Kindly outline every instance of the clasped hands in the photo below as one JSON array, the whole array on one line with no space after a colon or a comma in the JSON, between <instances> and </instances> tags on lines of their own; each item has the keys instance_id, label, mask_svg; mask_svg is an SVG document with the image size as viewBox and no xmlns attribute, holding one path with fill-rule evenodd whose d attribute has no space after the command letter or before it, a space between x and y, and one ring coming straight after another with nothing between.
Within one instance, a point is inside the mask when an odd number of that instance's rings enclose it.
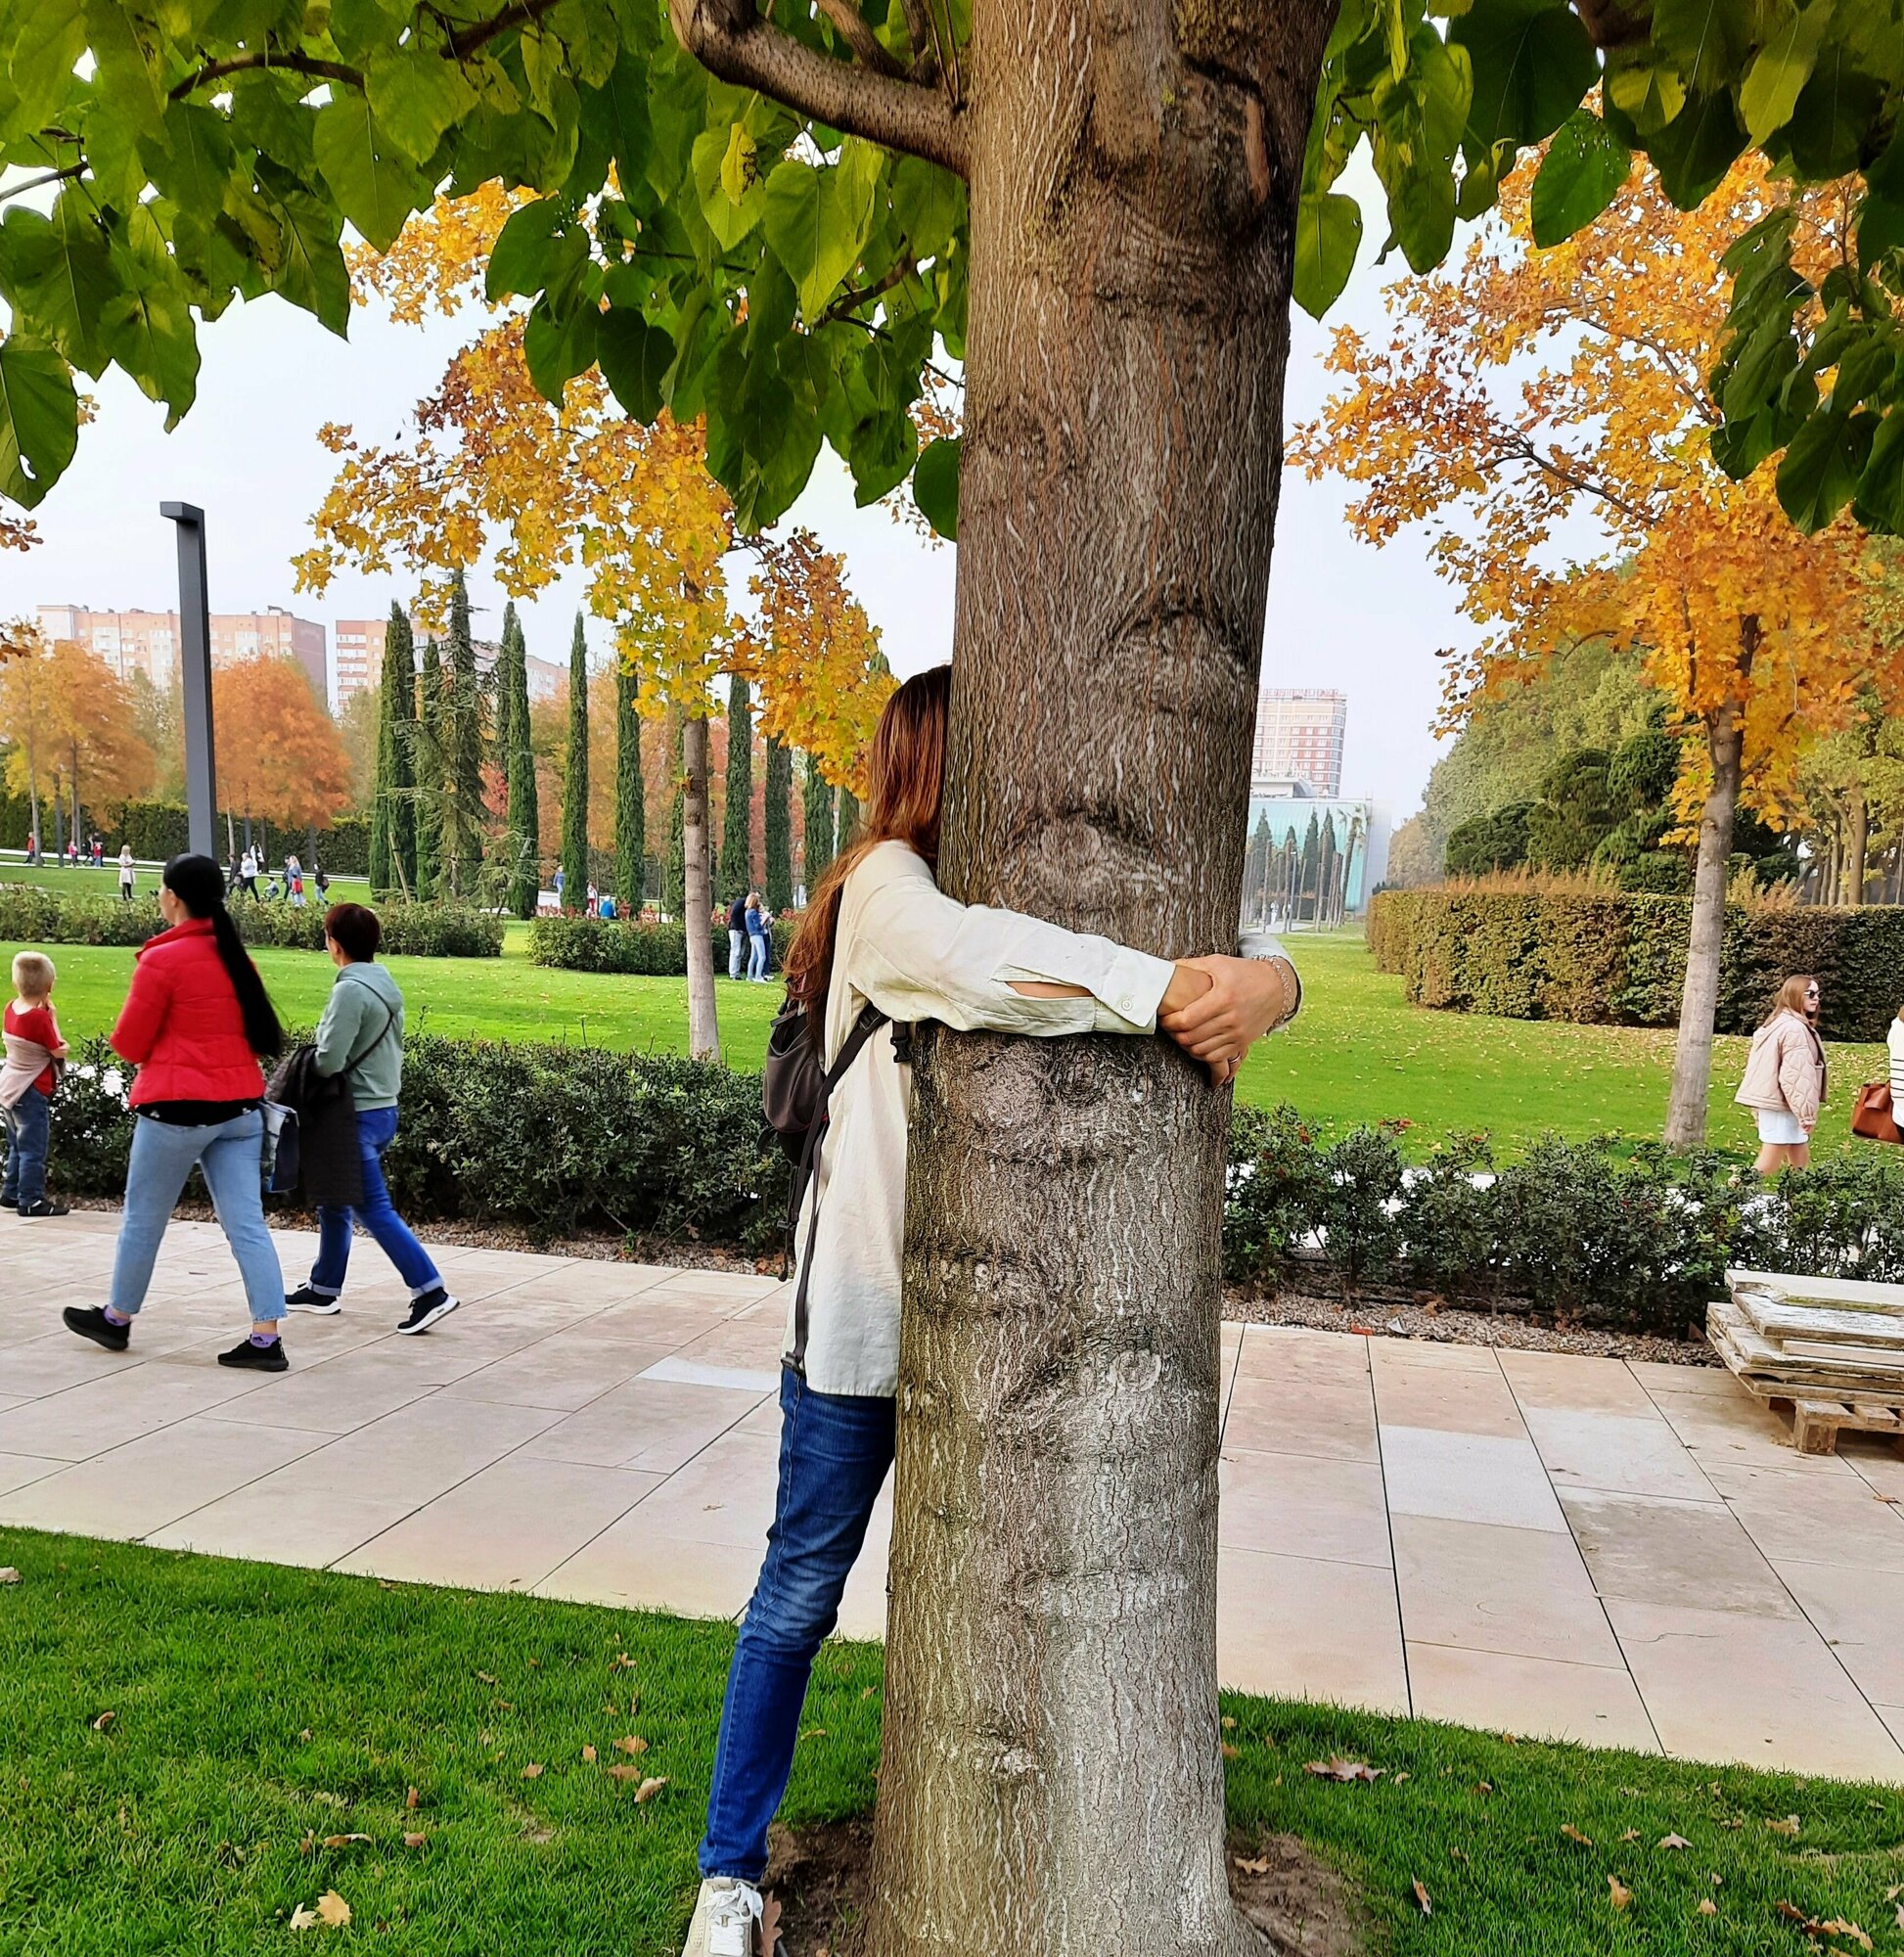
<instances>
[{"instance_id":1,"label":"clasped hands","mask_svg":"<svg viewBox=\"0 0 1904 1957\"><path fill-rule=\"evenodd\" d=\"M1209 1069L1213 1083L1220 1087L1232 1080L1253 1042L1292 1019L1300 997L1298 978L1291 962L1281 955L1267 960L1212 955L1178 961L1157 1011L1157 1027Z\"/></svg>"}]
</instances>

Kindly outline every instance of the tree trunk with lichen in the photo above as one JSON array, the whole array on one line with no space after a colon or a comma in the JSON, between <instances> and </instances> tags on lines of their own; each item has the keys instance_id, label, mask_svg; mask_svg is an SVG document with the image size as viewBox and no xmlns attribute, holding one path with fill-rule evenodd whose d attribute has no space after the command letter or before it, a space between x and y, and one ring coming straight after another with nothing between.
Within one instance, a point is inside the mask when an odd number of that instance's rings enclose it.
<instances>
[{"instance_id":1,"label":"tree trunk with lichen","mask_svg":"<svg viewBox=\"0 0 1904 1957\"><path fill-rule=\"evenodd\" d=\"M1228 1900L1215 1659L1220 1222L1229 1099L1166 1041L1099 1036L1036 1042L938 1031L916 1043L890 1622L869 1952L887 1957L1229 1957L1263 1946ZM1330 7L1288 0L976 0L971 58L972 261L957 619L942 884L961 900L1009 906L1172 957L1235 947L1250 747L1277 494L1297 185Z\"/></svg>"}]
</instances>

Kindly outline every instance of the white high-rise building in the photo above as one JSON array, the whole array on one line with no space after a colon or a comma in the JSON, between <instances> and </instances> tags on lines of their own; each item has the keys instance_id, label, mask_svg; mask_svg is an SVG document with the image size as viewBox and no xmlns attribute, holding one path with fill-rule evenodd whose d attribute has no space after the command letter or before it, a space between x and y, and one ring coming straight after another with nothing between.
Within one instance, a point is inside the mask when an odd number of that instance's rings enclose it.
<instances>
[{"instance_id":1,"label":"white high-rise building","mask_svg":"<svg viewBox=\"0 0 1904 1957\"><path fill-rule=\"evenodd\" d=\"M1272 784L1293 784L1311 796L1339 797L1348 696L1330 690L1266 688L1259 693L1251 771L1252 785L1262 784L1261 794Z\"/></svg>"}]
</instances>

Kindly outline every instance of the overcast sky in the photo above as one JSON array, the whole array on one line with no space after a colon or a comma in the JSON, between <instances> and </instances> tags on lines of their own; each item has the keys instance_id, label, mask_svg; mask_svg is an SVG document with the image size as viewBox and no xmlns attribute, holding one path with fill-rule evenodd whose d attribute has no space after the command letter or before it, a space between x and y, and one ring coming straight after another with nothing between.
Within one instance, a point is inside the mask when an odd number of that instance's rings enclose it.
<instances>
[{"instance_id":1,"label":"overcast sky","mask_svg":"<svg viewBox=\"0 0 1904 1957\"><path fill-rule=\"evenodd\" d=\"M475 314L409 328L358 310L345 343L305 315L270 296L201 330L204 363L197 405L169 436L161 413L113 369L96 388L97 420L82 431L77 460L36 514L43 542L28 555L0 555L0 615L29 614L39 603L166 611L177 603L172 528L157 515L161 499L195 501L206 510L211 608L240 612L281 605L322 621L385 614L395 593L391 580L341 576L321 600L294 595L291 557L309 542L309 519L331 481L336 462L313 437L325 421L350 422L364 439L387 443L476 327ZM1266 632L1264 684L1337 687L1349 693L1344 790L1387 799L1398 821L1416 807L1437 749L1429 729L1438 695L1436 649L1458 642L1464 627L1416 536L1378 551L1355 541L1342 522L1339 485L1312 485L1292 473L1284 482ZM894 669L905 674L950 654L954 552L926 544L881 510L855 511L844 470L828 452L793 516L846 556L851 585L880 627ZM1327 332L1297 312L1287 393L1292 422L1312 413L1324 397ZM572 582L523 609L530 652L564 659L579 590ZM1364 264L1332 318L1374 329L1382 320L1379 274ZM479 572L471 579L478 635L493 635L504 595Z\"/></svg>"}]
</instances>

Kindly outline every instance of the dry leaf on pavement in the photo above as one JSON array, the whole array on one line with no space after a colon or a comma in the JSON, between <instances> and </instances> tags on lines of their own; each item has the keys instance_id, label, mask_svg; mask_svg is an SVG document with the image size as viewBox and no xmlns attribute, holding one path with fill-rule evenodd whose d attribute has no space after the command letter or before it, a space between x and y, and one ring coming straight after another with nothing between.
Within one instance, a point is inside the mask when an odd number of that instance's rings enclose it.
<instances>
[{"instance_id":1,"label":"dry leaf on pavement","mask_svg":"<svg viewBox=\"0 0 1904 1957\"><path fill-rule=\"evenodd\" d=\"M1418 1877L1412 1881L1412 1887L1414 1897L1424 1917L1432 1916L1432 1907L1428 1891Z\"/></svg>"},{"instance_id":2,"label":"dry leaf on pavement","mask_svg":"<svg viewBox=\"0 0 1904 1957\"><path fill-rule=\"evenodd\" d=\"M538 1778L545 1772L542 1763L531 1762L522 1769L521 1777L524 1779L533 1779Z\"/></svg>"},{"instance_id":3,"label":"dry leaf on pavement","mask_svg":"<svg viewBox=\"0 0 1904 1957\"><path fill-rule=\"evenodd\" d=\"M1692 1845L1689 1841L1676 1833L1669 1833L1660 1839L1656 1845L1659 1849L1670 1850L1684 1850Z\"/></svg>"},{"instance_id":4,"label":"dry leaf on pavement","mask_svg":"<svg viewBox=\"0 0 1904 1957\"><path fill-rule=\"evenodd\" d=\"M657 1796L668 1783L667 1777L657 1777L642 1781L634 1797L637 1803L645 1802Z\"/></svg>"},{"instance_id":5,"label":"dry leaf on pavement","mask_svg":"<svg viewBox=\"0 0 1904 1957\"><path fill-rule=\"evenodd\" d=\"M648 1751L648 1744L645 1739L634 1735L619 1737L612 1743L614 1750L632 1756L641 1754Z\"/></svg>"},{"instance_id":6,"label":"dry leaf on pavement","mask_svg":"<svg viewBox=\"0 0 1904 1957\"><path fill-rule=\"evenodd\" d=\"M351 1921L351 1911L349 1906L340 1894L332 1890L321 1895L316 1906L319 1918L329 1927L347 1927Z\"/></svg>"},{"instance_id":7,"label":"dry leaf on pavement","mask_svg":"<svg viewBox=\"0 0 1904 1957\"><path fill-rule=\"evenodd\" d=\"M1632 1898L1632 1891L1615 1876L1609 1874L1607 1879L1609 1890L1609 1900L1613 1909L1617 1911L1624 1911L1628 1906Z\"/></svg>"},{"instance_id":8,"label":"dry leaf on pavement","mask_svg":"<svg viewBox=\"0 0 1904 1957\"><path fill-rule=\"evenodd\" d=\"M1329 1759L1312 1761L1305 1763L1305 1771L1314 1776L1340 1783L1366 1782L1373 1783L1386 1770L1372 1767L1363 1762L1333 1754Z\"/></svg>"},{"instance_id":9,"label":"dry leaf on pavement","mask_svg":"<svg viewBox=\"0 0 1904 1957\"><path fill-rule=\"evenodd\" d=\"M1564 1838L1578 1844L1590 1848L1594 1845L1592 1839L1568 1822L1562 1825L1559 1831Z\"/></svg>"}]
</instances>

